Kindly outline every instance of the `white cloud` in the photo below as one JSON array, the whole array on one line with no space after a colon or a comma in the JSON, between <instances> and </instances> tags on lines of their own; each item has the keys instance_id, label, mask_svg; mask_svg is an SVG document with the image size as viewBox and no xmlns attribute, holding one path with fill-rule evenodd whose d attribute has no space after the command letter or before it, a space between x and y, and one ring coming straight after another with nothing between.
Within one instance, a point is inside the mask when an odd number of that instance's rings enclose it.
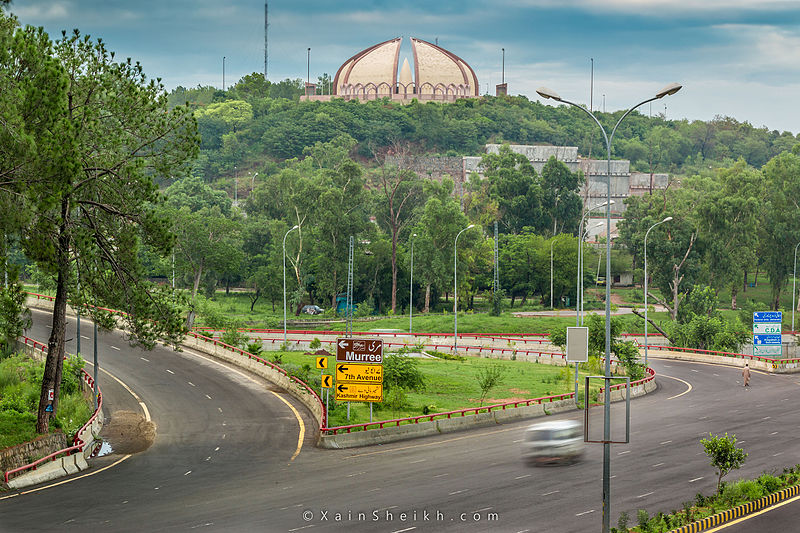
<instances>
[{"instance_id":1,"label":"white cloud","mask_svg":"<svg viewBox=\"0 0 800 533\"><path fill-rule=\"evenodd\" d=\"M18 5L12 4L8 10L23 20L28 19L33 19L44 22L58 21L67 18L73 6L70 2L57 1L40 4L30 5Z\"/></svg>"}]
</instances>

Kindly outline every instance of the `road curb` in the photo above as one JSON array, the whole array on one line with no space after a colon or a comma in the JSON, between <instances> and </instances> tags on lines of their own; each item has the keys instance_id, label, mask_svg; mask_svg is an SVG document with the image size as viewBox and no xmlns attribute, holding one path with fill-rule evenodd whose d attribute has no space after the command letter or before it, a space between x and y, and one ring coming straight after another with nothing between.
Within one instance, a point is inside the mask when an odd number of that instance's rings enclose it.
<instances>
[{"instance_id":1,"label":"road curb","mask_svg":"<svg viewBox=\"0 0 800 533\"><path fill-rule=\"evenodd\" d=\"M698 533L703 531L708 528L721 525L729 521L742 517L800 494L800 485L796 485L763 497L758 500L746 503L736 507L702 519L669 531L669 533Z\"/></svg>"}]
</instances>

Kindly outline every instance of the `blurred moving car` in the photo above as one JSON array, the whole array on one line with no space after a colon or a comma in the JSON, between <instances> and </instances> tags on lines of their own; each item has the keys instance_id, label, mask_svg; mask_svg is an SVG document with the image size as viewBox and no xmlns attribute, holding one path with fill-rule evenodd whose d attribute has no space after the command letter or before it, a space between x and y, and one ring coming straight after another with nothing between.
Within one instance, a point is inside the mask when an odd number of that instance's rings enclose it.
<instances>
[{"instance_id":1,"label":"blurred moving car","mask_svg":"<svg viewBox=\"0 0 800 533\"><path fill-rule=\"evenodd\" d=\"M323 313L323 309L316 305L306 305L302 307L301 312L304 313L308 314L315 315Z\"/></svg>"},{"instance_id":2,"label":"blurred moving car","mask_svg":"<svg viewBox=\"0 0 800 533\"><path fill-rule=\"evenodd\" d=\"M584 451L583 428L580 422L573 420L563 420L559 421L550 421L531 425L526 429L523 441L523 458L532 464L539 464L560 463L567 464L576 462L580 460Z\"/></svg>"}]
</instances>

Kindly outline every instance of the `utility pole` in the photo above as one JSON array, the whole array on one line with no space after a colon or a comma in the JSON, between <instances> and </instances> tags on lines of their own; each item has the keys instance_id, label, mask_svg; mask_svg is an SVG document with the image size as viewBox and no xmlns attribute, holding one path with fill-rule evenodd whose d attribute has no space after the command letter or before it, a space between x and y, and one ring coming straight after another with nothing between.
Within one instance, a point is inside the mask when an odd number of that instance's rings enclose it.
<instances>
[{"instance_id":1,"label":"utility pole","mask_svg":"<svg viewBox=\"0 0 800 533\"><path fill-rule=\"evenodd\" d=\"M268 82L268 2L265 2L264 21L264 80Z\"/></svg>"},{"instance_id":2,"label":"utility pole","mask_svg":"<svg viewBox=\"0 0 800 533\"><path fill-rule=\"evenodd\" d=\"M226 57L224 56L223 55L222 68L222 90L224 93L225 89L225 61Z\"/></svg>"}]
</instances>

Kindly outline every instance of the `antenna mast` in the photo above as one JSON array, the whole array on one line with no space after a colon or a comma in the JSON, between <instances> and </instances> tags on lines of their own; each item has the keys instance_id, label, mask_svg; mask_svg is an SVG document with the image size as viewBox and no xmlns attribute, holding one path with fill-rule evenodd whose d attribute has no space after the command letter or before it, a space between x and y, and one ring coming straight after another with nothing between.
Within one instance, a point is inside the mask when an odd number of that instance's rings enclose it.
<instances>
[{"instance_id":1,"label":"antenna mast","mask_svg":"<svg viewBox=\"0 0 800 533\"><path fill-rule=\"evenodd\" d=\"M268 2L265 2L264 23L264 77L265 81L268 81Z\"/></svg>"}]
</instances>

